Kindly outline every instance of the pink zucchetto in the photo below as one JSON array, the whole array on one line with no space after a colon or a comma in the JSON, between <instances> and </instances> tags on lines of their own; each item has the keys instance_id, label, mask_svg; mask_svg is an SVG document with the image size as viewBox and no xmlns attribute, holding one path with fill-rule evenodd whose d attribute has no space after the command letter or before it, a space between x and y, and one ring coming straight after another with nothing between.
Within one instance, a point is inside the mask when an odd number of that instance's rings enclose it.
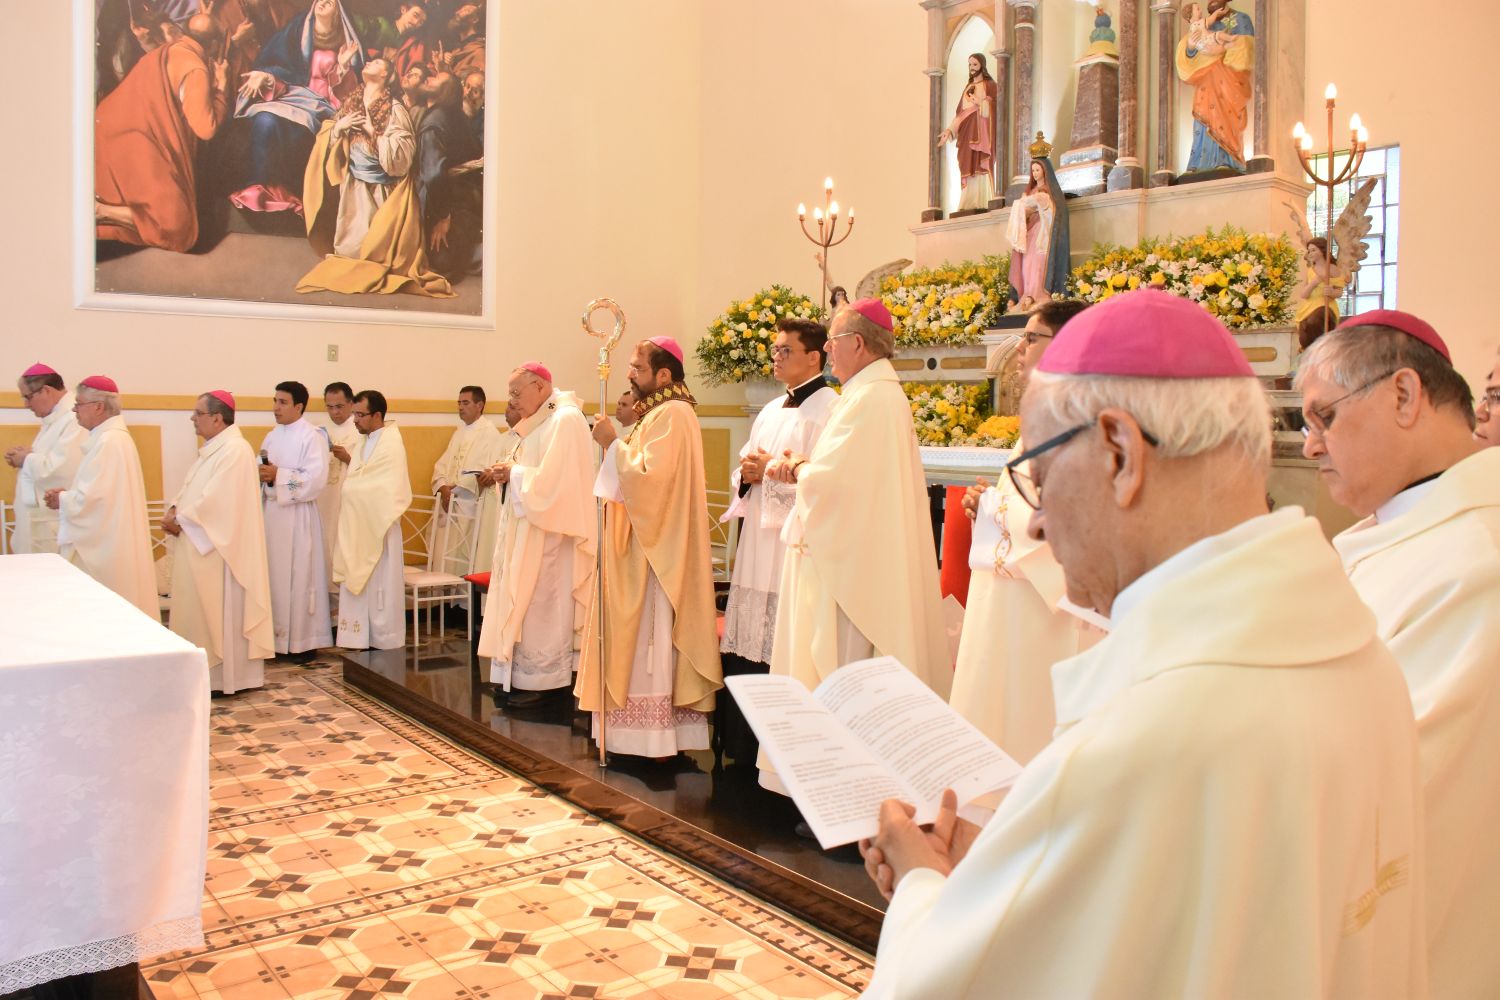
<instances>
[{"instance_id":1,"label":"pink zucchetto","mask_svg":"<svg viewBox=\"0 0 1500 1000\"><path fill-rule=\"evenodd\" d=\"M1344 319L1336 329L1364 326L1382 326L1400 331L1433 348L1451 365L1452 360L1450 352L1446 344L1430 324L1416 316L1399 310L1374 310Z\"/></svg>"},{"instance_id":2,"label":"pink zucchetto","mask_svg":"<svg viewBox=\"0 0 1500 1000\"><path fill-rule=\"evenodd\" d=\"M668 336L650 337L648 342L672 355L680 364L684 361L684 353L680 345L674 338Z\"/></svg>"},{"instance_id":3,"label":"pink zucchetto","mask_svg":"<svg viewBox=\"0 0 1500 1000\"><path fill-rule=\"evenodd\" d=\"M102 375L92 375L79 382L81 386L103 392L115 393L119 392L117 384L112 378Z\"/></svg>"},{"instance_id":4,"label":"pink zucchetto","mask_svg":"<svg viewBox=\"0 0 1500 1000\"><path fill-rule=\"evenodd\" d=\"M539 362L531 361L520 366L521 370L525 370L545 382L552 383L552 375L549 369Z\"/></svg>"},{"instance_id":5,"label":"pink zucchetto","mask_svg":"<svg viewBox=\"0 0 1500 1000\"><path fill-rule=\"evenodd\" d=\"M1060 330L1039 361L1037 370L1051 374L1123 376L1151 378L1192 378L1253 377L1254 373L1244 355L1224 325L1201 306L1189 300L1153 289L1125 292L1079 313Z\"/></svg>"},{"instance_id":6,"label":"pink zucchetto","mask_svg":"<svg viewBox=\"0 0 1500 1000\"><path fill-rule=\"evenodd\" d=\"M893 331L894 321L891 314L880 298L867 298L850 303L847 307L887 331Z\"/></svg>"},{"instance_id":7,"label":"pink zucchetto","mask_svg":"<svg viewBox=\"0 0 1500 1000\"><path fill-rule=\"evenodd\" d=\"M232 410L236 410L236 404L234 396L228 390L212 390L206 394L216 399Z\"/></svg>"},{"instance_id":8,"label":"pink zucchetto","mask_svg":"<svg viewBox=\"0 0 1500 1000\"><path fill-rule=\"evenodd\" d=\"M21 377L26 378L58 375L54 368L39 362L30 366L23 372Z\"/></svg>"}]
</instances>

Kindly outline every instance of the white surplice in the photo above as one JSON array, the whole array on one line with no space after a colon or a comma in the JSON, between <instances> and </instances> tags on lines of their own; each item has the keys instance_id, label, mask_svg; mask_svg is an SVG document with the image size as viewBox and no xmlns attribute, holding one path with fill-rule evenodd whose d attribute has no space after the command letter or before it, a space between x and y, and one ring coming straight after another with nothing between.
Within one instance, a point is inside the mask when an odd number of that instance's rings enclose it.
<instances>
[{"instance_id":1,"label":"white surplice","mask_svg":"<svg viewBox=\"0 0 1500 1000\"><path fill-rule=\"evenodd\" d=\"M489 537L490 548L481 549L478 540L480 490L475 473L501 461L501 433L493 422L482 415L469 424L460 426L453 433L443 453L435 464L431 479L432 492L435 496L443 486L453 486L449 511L442 510L441 499L429 526L428 552L444 552L442 563L434 565L434 570L462 576L483 571L492 551L493 535ZM465 531L454 531L449 512L473 519Z\"/></svg>"},{"instance_id":2,"label":"white surplice","mask_svg":"<svg viewBox=\"0 0 1500 1000\"><path fill-rule=\"evenodd\" d=\"M57 551L58 513L45 506L44 495L50 489L66 489L72 482L81 463L88 434L78 423L73 412L74 396L69 391L60 396L52 411L42 419L40 429L30 445L32 449L17 472L15 499L15 522L11 540L11 551L20 554Z\"/></svg>"},{"instance_id":3,"label":"white surplice","mask_svg":"<svg viewBox=\"0 0 1500 1000\"><path fill-rule=\"evenodd\" d=\"M1424 785L1427 848L1429 960L1433 997L1500 997L1500 838L1500 782L1493 771L1500 758L1500 448L1486 448L1454 465L1435 480L1412 489L1336 537L1334 543L1357 591L1376 614L1379 633L1402 665L1417 718Z\"/></svg>"},{"instance_id":4,"label":"white surplice","mask_svg":"<svg viewBox=\"0 0 1500 1000\"><path fill-rule=\"evenodd\" d=\"M274 629L256 456L237 426L231 425L203 444L172 505L183 534L171 541L174 550L170 628L205 651L210 668L211 689L229 694L262 686L264 660L275 653Z\"/></svg>"},{"instance_id":5,"label":"white surplice","mask_svg":"<svg viewBox=\"0 0 1500 1000\"><path fill-rule=\"evenodd\" d=\"M478 648L479 656L491 658L490 680L506 690L542 691L570 687L578 663L581 634L592 596L595 558L596 513L590 486L594 477L593 448L589 426L573 394L555 390L536 412L515 425L513 450L501 459L513 463L490 561L493 568L488 602Z\"/></svg>"},{"instance_id":6,"label":"white surplice","mask_svg":"<svg viewBox=\"0 0 1500 1000\"><path fill-rule=\"evenodd\" d=\"M277 470L275 483L262 486L263 509L277 653L301 653L331 645L328 572L317 500L327 481L330 456L327 436L303 417L290 424L275 426L267 435L261 447Z\"/></svg>"},{"instance_id":7,"label":"white surplice","mask_svg":"<svg viewBox=\"0 0 1500 1000\"><path fill-rule=\"evenodd\" d=\"M327 480L316 501L318 510L325 557L325 566L331 567L336 540L342 483L347 471L348 465L334 457L330 452L327 458ZM351 416L341 424L330 423L324 429L329 447L342 446L351 457L360 445L361 437ZM335 590L330 577L330 590Z\"/></svg>"},{"instance_id":8,"label":"white surplice","mask_svg":"<svg viewBox=\"0 0 1500 1000\"><path fill-rule=\"evenodd\" d=\"M335 556L334 579L340 583L337 645L346 648L399 649L405 642L405 608L404 561L401 519L412 500L404 441L393 423L368 435L354 453L343 488L338 545Z\"/></svg>"},{"instance_id":9,"label":"white surplice","mask_svg":"<svg viewBox=\"0 0 1500 1000\"><path fill-rule=\"evenodd\" d=\"M88 432L83 457L72 483L60 496L58 536L59 554L129 601L154 620L160 621L160 613L143 476L138 451L122 416L115 415Z\"/></svg>"},{"instance_id":10,"label":"white surplice","mask_svg":"<svg viewBox=\"0 0 1500 1000\"><path fill-rule=\"evenodd\" d=\"M1297 508L1285 508L1194 544L1136 580L1116 599L1112 632L1093 648L1052 668L1059 734L1030 764L949 877L918 868L901 880L884 921L870 998L1097 997L1420 997L1427 993L1415 724L1400 672L1317 525Z\"/></svg>"}]
</instances>

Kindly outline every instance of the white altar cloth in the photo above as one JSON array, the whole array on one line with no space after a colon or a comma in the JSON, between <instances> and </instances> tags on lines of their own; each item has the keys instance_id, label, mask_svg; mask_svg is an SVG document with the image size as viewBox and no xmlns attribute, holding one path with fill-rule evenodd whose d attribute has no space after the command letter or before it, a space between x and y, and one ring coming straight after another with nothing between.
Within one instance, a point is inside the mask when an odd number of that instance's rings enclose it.
<instances>
[{"instance_id":1,"label":"white altar cloth","mask_svg":"<svg viewBox=\"0 0 1500 1000\"><path fill-rule=\"evenodd\" d=\"M200 945L208 818L209 678L206 655L55 554L0 556L0 853L0 995L68 975L119 967L163 952Z\"/></svg>"}]
</instances>

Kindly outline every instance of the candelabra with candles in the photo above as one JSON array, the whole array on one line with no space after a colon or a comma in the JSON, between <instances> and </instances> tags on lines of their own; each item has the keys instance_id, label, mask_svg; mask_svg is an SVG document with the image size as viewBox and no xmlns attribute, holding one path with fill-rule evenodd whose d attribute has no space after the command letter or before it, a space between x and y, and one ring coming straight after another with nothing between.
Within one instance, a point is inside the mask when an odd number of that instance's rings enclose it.
<instances>
[{"instance_id":1,"label":"candelabra with candles","mask_svg":"<svg viewBox=\"0 0 1500 1000\"><path fill-rule=\"evenodd\" d=\"M1313 137L1301 120L1294 125L1293 134L1299 160L1304 172L1315 187L1323 189L1325 202L1326 235L1331 253L1334 227L1334 189L1357 175L1365 154L1369 135L1358 113L1352 115L1350 121L1351 145L1342 168L1338 168L1335 161L1334 116L1338 88L1330 82L1325 91L1326 113L1327 157L1326 176L1320 176L1313 161ZM1324 310L1325 335L1328 331L1329 312ZM1332 261L1330 256L1327 266L1332 267Z\"/></svg>"},{"instance_id":2,"label":"candelabra with candles","mask_svg":"<svg viewBox=\"0 0 1500 1000\"><path fill-rule=\"evenodd\" d=\"M814 208L813 215L817 231L816 235L809 231L806 221L806 206L800 202L797 207L798 219L803 235L820 248L822 300L826 309L829 304L830 291L828 284L829 252L831 248L844 242L851 233L854 222L854 209L850 206L846 219L846 226L842 236L837 235L840 206L833 196L833 180L829 176L824 183L825 204L823 208Z\"/></svg>"}]
</instances>

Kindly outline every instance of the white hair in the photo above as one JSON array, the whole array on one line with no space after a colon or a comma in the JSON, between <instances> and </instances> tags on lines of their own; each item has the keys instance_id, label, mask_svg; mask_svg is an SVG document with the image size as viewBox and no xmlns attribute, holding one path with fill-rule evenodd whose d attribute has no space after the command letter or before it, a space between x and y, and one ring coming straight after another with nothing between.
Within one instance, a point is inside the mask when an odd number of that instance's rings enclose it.
<instances>
[{"instance_id":1,"label":"white hair","mask_svg":"<svg viewBox=\"0 0 1500 1000\"><path fill-rule=\"evenodd\" d=\"M75 388L75 398L83 403L98 402L103 404L103 411L107 419L108 418L120 415L122 411L119 393L105 391L86 386L80 385Z\"/></svg>"},{"instance_id":2,"label":"white hair","mask_svg":"<svg viewBox=\"0 0 1500 1000\"><path fill-rule=\"evenodd\" d=\"M1117 408L1132 414L1143 430L1157 439L1159 453L1168 458L1195 456L1230 442L1257 466L1269 466L1272 440L1270 404L1259 381L1251 377L1168 379L1090 375L1063 375L1037 371L1031 374L1025 396L1028 408L1043 413L1059 430L1093 422L1105 408Z\"/></svg>"}]
</instances>

